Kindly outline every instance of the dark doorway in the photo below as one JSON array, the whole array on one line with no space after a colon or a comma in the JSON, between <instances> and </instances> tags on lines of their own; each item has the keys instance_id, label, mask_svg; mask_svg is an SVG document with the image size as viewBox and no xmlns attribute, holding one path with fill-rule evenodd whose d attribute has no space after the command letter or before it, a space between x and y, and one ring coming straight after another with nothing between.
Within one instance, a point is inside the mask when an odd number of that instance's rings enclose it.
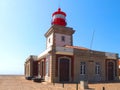
<instances>
[{"instance_id":1,"label":"dark doorway","mask_svg":"<svg viewBox=\"0 0 120 90\"><path fill-rule=\"evenodd\" d=\"M113 62L108 62L108 80L114 80L114 66Z\"/></svg>"},{"instance_id":2,"label":"dark doorway","mask_svg":"<svg viewBox=\"0 0 120 90\"><path fill-rule=\"evenodd\" d=\"M69 81L69 59L63 58L61 59L60 60L60 82L65 82Z\"/></svg>"},{"instance_id":3,"label":"dark doorway","mask_svg":"<svg viewBox=\"0 0 120 90\"><path fill-rule=\"evenodd\" d=\"M41 65L41 76L43 79L44 75L44 62L42 60Z\"/></svg>"}]
</instances>

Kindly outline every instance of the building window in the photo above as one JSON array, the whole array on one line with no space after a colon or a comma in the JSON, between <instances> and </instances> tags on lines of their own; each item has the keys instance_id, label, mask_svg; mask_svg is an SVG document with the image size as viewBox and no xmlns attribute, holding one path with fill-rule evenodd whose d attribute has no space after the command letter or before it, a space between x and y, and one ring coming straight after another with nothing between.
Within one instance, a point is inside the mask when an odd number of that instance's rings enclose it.
<instances>
[{"instance_id":1,"label":"building window","mask_svg":"<svg viewBox=\"0 0 120 90\"><path fill-rule=\"evenodd\" d=\"M49 39L49 44L50 42L50 37Z\"/></svg>"},{"instance_id":2,"label":"building window","mask_svg":"<svg viewBox=\"0 0 120 90\"><path fill-rule=\"evenodd\" d=\"M100 73L100 63L96 63L95 66L95 74L99 75Z\"/></svg>"},{"instance_id":3,"label":"building window","mask_svg":"<svg viewBox=\"0 0 120 90\"><path fill-rule=\"evenodd\" d=\"M81 62L80 67L80 74L84 75L86 72L86 63L85 62Z\"/></svg>"},{"instance_id":4,"label":"building window","mask_svg":"<svg viewBox=\"0 0 120 90\"><path fill-rule=\"evenodd\" d=\"M62 36L61 39L61 41L65 42L65 36Z\"/></svg>"}]
</instances>

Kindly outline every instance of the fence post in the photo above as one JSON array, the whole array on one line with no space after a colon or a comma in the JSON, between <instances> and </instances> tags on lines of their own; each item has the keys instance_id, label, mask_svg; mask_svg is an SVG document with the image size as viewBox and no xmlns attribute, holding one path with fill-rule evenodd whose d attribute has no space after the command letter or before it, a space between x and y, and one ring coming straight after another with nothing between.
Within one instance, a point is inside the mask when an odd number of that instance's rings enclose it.
<instances>
[{"instance_id":1,"label":"fence post","mask_svg":"<svg viewBox=\"0 0 120 90\"><path fill-rule=\"evenodd\" d=\"M105 87L103 87L102 90L105 90Z\"/></svg>"},{"instance_id":2,"label":"fence post","mask_svg":"<svg viewBox=\"0 0 120 90\"><path fill-rule=\"evenodd\" d=\"M78 90L78 83L76 83L76 90Z\"/></svg>"},{"instance_id":3,"label":"fence post","mask_svg":"<svg viewBox=\"0 0 120 90\"><path fill-rule=\"evenodd\" d=\"M53 80L53 85L55 85L54 78Z\"/></svg>"},{"instance_id":4,"label":"fence post","mask_svg":"<svg viewBox=\"0 0 120 90\"><path fill-rule=\"evenodd\" d=\"M53 82L54 87L55 85L55 83Z\"/></svg>"},{"instance_id":5,"label":"fence post","mask_svg":"<svg viewBox=\"0 0 120 90\"><path fill-rule=\"evenodd\" d=\"M62 85L63 89L64 87L64 82Z\"/></svg>"}]
</instances>

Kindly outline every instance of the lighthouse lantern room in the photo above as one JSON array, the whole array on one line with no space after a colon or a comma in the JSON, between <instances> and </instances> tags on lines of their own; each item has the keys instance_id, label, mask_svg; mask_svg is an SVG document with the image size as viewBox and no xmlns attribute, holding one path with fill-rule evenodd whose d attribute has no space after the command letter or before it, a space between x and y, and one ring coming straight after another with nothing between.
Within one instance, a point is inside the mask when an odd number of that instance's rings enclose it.
<instances>
[{"instance_id":1,"label":"lighthouse lantern room","mask_svg":"<svg viewBox=\"0 0 120 90\"><path fill-rule=\"evenodd\" d=\"M53 25L57 25L66 26L67 25L66 20L66 13L62 12L60 7L59 9L58 7L58 11L54 12L52 15L52 20L51 24Z\"/></svg>"}]
</instances>

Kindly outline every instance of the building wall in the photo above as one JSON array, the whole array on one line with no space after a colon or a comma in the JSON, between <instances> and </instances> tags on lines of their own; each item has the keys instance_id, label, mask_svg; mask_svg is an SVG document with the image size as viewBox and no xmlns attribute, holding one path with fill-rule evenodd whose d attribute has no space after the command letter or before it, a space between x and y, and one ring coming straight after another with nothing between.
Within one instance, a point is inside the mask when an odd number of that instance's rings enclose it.
<instances>
[{"instance_id":1,"label":"building wall","mask_svg":"<svg viewBox=\"0 0 120 90\"><path fill-rule=\"evenodd\" d=\"M48 48L53 45L53 40L54 42L53 37L53 32L51 35L50 34L48 38L47 36L47 43L46 41L47 48Z\"/></svg>"},{"instance_id":2,"label":"building wall","mask_svg":"<svg viewBox=\"0 0 120 90\"><path fill-rule=\"evenodd\" d=\"M37 56L31 55L26 59L25 66L25 74L26 78L28 76L37 76L37 71L38 73L37 66L37 60L36 62Z\"/></svg>"},{"instance_id":3,"label":"building wall","mask_svg":"<svg viewBox=\"0 0 120 90\"><path fill-rule=\"evenodd\" d=\"M45 65L46 63L45 67L46 65L45 72L45 81L50 82L50 74L51 66L50 68L51 64L50 66L51 60L51 54L47 54L49 55L46 55L46 60Z\"/></svg>"},{"instance_id":4,"label":"building wall","mask_svg":"<svg viewBox=\"0 0 120 90\"><path fill-rule=\"evenodd\" d=\"M96 81L101 81L105 80L105 56L103 52L95 52L95 51L90 53L90 51L88 50L75 50L74 59L74 67L75 65L74 72L74 82L79 82L81 80ZM101 70L99 75L96 75L95 72L95 67L96 63L99 63L100 65L100 70ZM86 63L85 64L85 74L80 74L81 70L81 66L80 68L82 62Z\"/></svg>"},{"instance_id":5,"label":"building wall","mask_svg":"<svg viewBox=\"0 0 120 90\"><path fill-rule=\"evenodd\" d=\"M50 72L51 70L50 74L51 78L50 77L51 81L51 82L55 82L56 80L55 74L56 66L56 56L54 51L52 51L51 54L51 64L50 62L51 66L51 68ZM53 48L53 50L54 50L54 49Z\"/></svg>"},{"instance_id":6,"label":"building wall","mask_svg":"<svg viewBox=\"0 0 120 90\"><path fill-rule=\"evenodd\" d=\"M33 76L33 62L31 61L27 61L25 65L26 69L26 74L25 72L26 75L24 76Z\"/></svg>"},{"instance_id":7,"label":"building wall","mask_svg":"<svg viewBox=\"0 0 120 90\"><path fill-rule=\"evenodd\" d=\"M108 77L106 74L107 73L107 69L105 68L107 68L106 61L107 60L105 54L105 52L93 51L88 50L84 50L74 49L74 55L57 54L54 53L56 52L51 52L50 57L50 76L48 78L50 79L46 79L46 81L53 82L60 82L59 79L60 81L59 77L60 79L59 72L59 58L63 57L68 58L70 58L70 81L68 82L80 82L82 80L87 80L91 82L95 82L106 81ZM84 75L82 74L80 74L81 70L81 62L85 62L86 66L86 71ZM100 67L99 72L99 74L96 73L96 67L97 63ZM118 71L117 66L117 59L113 60L116 62L115 66L116 68L116 76L114 77L117 77L117 69Z\"/></svg>"},{"instance_id":8,"label":"building wall","mask_svg":"<svg viewBox=\"0 0 120 90\"><path fill-rule=\"evenodd\" d=\"M67 27L63 27L62 25L62 27L58 25L53 25L45 34L45 35L47 39L47 48L52 45L54 46L58 46L71 45L73 44L73 36L72 35L75 31L71 28ZM61 42L61 36L64 36L66 40L64 41L66 42Z\"/></svg>"},{"instance_id":9,"label":"building wall","mask_svg":"<svg viewBox=\"0 0 120 90\"><path fill-rule=\"evenodd\" d=\"M26 78L28 76L30 76L30 63L25 63L25 74Z\"/></svg>"},{"instance_id":10,"label":"building wall","mask_svg":"<svg viewBox=\"0 0 120 90\"><path fill-rule=\"evenodd\" d=\"M71 35L61 34L56 33L55 36L55 40L56 46L62 46L67 45L71 45ZM64 41L60 40L62 39L63 36L65 39Z\"/></svg>"}]
</instances>

